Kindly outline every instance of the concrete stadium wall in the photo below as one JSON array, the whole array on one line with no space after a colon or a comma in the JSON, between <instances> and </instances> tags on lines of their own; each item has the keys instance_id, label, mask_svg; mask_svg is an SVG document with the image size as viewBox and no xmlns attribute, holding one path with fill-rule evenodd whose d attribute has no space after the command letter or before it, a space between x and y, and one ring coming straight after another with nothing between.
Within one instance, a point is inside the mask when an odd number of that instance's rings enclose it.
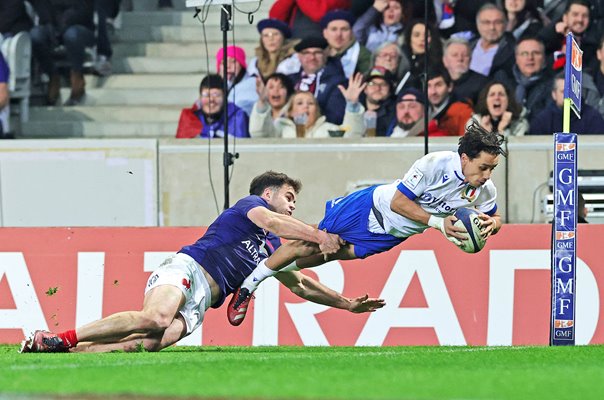
<instances>
[{"instance_id":1,"label":"concrete stadium wall","mask_svg":"<svg viewBox=\"0 0 604 400\"><path fill-rule=\"evenodd\" d=\"M0 226L207 226L224 206L222 141L161 139L119 140L74 139L70 140L21 140L0 142ZM370 138L350 140L308 140L260 139L231 141L230 152L239 152L231 178L230 205L247 194L250 179L268 169L285 172L301 180L304 186L298 201L297 217L309 223L317 223L322 215L325 201L371 184L389 182L401 176L424 151L423 139L418 138L396 139ZM543 222L546 218L541 213L540 201L547 192L547 182L552 164L552 137L509 138L509 159L503 159L495 171L493 179L499 190L499 209L509 223ZM581 136L579 143L579 167L585 169L604 169L604 137ZM430 147L430 151L455 150L456 138L433 138Z\"/></svg>"}]
</instances>

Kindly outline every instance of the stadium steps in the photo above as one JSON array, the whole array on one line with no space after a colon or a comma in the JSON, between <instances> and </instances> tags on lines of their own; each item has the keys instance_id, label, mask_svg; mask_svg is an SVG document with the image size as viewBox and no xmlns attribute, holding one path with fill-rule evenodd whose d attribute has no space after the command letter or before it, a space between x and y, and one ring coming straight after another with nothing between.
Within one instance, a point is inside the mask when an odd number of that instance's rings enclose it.
<instances>
[{"instance_id":1,"label":"stadium steps","mask_svg":"<svg viewBox=\"0 0 604 400\"><path fill-rule=\"evenodd\" d=\"M113 75L108 77L86 76L87 95L84 104L76 107L31 107L29 122L23 124L21 137L31 138L106 137L117 138L174 137L181 109L190 106L198 96L198 84L208 68L213 72L215 68L214 54L222 45L222 33L219 26L220 16L220 6L212 6L206 18L207 51L203 39L202 24L193 18L193 9L185 9L185 0L173 0L174 10L156 10L157 0L132 0L133 11L121 13L121 28L117 30L112 42L114 53L112 61ZM237 12L234 18L236 44L244 48L249 58L253 55L253 50L258 44L259 37L255 27L256 22L267 16L272 2L263 2L261 8L254 16L254 25L249 25L246 15ZM251 11L257 7L257 3L245 3L238 7ZM69 89L64 87L61 91L62 102L69 97ZM228 36L230 45L234 34L229 32Z\"/></svg>"}]
</instances>

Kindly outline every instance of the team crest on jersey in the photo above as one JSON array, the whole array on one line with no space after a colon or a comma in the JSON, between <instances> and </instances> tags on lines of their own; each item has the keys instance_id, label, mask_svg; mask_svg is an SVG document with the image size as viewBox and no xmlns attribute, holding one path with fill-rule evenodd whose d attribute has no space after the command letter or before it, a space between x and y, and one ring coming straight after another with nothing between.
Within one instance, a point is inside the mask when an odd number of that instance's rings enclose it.
<instances>
[{"instance_id":1,"label":"team crest on jersey","mask_svg":"<svg viewBox=\"0 0 604 400\"><path fill-rule=\"evenodd\" d=\"M411 189L415 189L423 177L423 173L415 169L414 169L405 180L406 185Z\"/></svg>"},{"instance_id":2,"label":"team crest on jersey","mask_svg":"<svg viewBox=\"0 0 604 400\"><path fill-rule=\"evenodd\" d=\"M474 187L470 185L468 185L463 192L461 196L462 198L467 200L468 202L472 202L475 198L476 196L477 188Z\"/></svg>"}]
</instances>

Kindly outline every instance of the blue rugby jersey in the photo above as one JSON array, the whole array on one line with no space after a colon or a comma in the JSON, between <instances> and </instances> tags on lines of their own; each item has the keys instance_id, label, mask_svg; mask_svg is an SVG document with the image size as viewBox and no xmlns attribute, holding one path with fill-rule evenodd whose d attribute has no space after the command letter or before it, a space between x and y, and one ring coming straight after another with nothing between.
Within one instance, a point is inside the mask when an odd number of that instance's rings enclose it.
<instances>
[{"instance_id":1,"label":"blue rugby jersey","mask_svg":"<svg viewBox=\"0 0 604 400\"><path fill-rule=\"evenodd\" d=\"M241 285L243 281L255 268L259 262L272 254L280 245L279 238L257 226L247 217L247 213L252 209L259 206L268 208L268 203L259 196L252 195L239 200L236 204L219 215L217 219L209 226L207 232L192 245L184 246L179 252L189 255L199 263L212 277L221 289L221 294L212 307L217 309L224 301L226 296L232 293Z\"/></svg>"}]
</instances>

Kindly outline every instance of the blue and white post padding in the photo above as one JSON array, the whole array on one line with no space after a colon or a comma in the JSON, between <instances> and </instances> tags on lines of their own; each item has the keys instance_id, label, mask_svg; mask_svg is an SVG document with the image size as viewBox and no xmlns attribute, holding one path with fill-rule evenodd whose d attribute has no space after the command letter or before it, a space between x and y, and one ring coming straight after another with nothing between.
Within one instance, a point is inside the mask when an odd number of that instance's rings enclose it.
<instances>
[{"instance_id":1,"label":"blue and white post padding","mask_svg":"<svg viewBox=\"0 0 604 400\"><path fill-rule=\"evenodd\" d=\"M573 133L556 133L554 137L555 147L554 172L554 212L552 248L552 306L550 340L550 345L575 345L575 339L576 240L577 212L577 135Z\"/></svg>"}]
</instances>

